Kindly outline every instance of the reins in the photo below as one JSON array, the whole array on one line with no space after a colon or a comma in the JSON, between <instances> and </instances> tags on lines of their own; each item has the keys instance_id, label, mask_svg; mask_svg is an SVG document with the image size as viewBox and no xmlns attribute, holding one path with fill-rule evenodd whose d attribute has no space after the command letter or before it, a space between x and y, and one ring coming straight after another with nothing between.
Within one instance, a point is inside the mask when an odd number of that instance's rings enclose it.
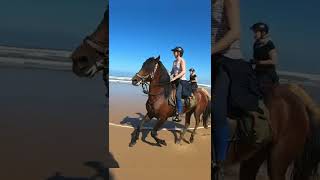
<instances>
[{"instance_id":1,"label":"reins","mask_svg":"<svg viewBox=\"0 0 320 180\"><path fill-rule=\"evenodd\" d=\"M151 94L149 91L150 84L146 81L149 77L152 81L153 79L155 74L158 69L158 63L157 63L154 68L154 70L150 74L143 76L138 73L136 73L136 76L140 78L141 80L141 84L143 91L143 93L147 94L151 96L155 96L159 95L164 94L164 92L157 94ZM170 80L169 82L165 82L153 83L152 86L163 86L169 84L171 84Z\"/></svg>"}]
</instances>

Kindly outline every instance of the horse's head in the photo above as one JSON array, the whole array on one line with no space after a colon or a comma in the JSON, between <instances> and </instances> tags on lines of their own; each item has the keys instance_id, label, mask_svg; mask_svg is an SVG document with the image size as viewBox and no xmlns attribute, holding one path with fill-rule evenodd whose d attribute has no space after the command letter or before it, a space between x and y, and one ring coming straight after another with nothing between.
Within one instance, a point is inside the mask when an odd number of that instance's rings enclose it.
<instances>
[{"instance_id":1,"label":"horse's head","mask_svg":"<svg viewBox=\"0 0 320 180\"><path fill-rule=\"evenodd\" d=\"M160 60L160 56L156 57L158 58L153 57L149 58L143 63L142 67L139 71L139 72L135 74L135 75L132 79L132 84L136 86L140 85L142 83L149 82L152 80L159 65Z\"/></svg>"},{"instance_id":2,"label":"horse's head","mask_svg":"<svg viewBox=\"0 0 320 180\"><path fill-rule=\"evenodd\" d=\"M104 18L96 30L93 34L84 39L83 43L74 50L71 56L73 63L73 72L77 75L81 77L92 77L99 71L106 68L108 60L109 37L108 28L108 11L106 11Z\"/></svg>"}]
</instances>

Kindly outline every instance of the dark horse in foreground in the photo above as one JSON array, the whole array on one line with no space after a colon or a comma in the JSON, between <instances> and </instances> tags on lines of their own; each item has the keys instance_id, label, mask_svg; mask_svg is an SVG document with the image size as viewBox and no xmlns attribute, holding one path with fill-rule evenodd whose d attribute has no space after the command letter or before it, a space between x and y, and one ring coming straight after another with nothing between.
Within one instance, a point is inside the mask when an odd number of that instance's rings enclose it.
<instances>
[{"instance_id":1,"label":"dark horse in foreground","mask_svg":"<svg viewBox=\"0 0 320 180\"><path fill-rule=\"evenodd\" d=\"M269 111L269 121L272 131L272 139L262 146L258 147L253 145L244 144L235 142L230 143L228 155L228 161L226 165L240 161L240 180L255 180L258 171L262 163L267 159L268 169L268 175L271 180L284 180L289 166L293 163L293 169L290 176L294 180L307 180L316 173L318 164L320 160L320 108L314 103L312 99L300 86L292 84L283 84L273 88L269 95L265 99L265 103ZM217 173L215 176L218 179Z\"/></svg>"},{"instance_id":2,"label":"dark horse in foreground","mask_svg":"<svg viewBox=\"0 0 320 180\"><path fill-rule=\"evenodd\" d=\"M148 95L148 99L146 105L147 113L138 126L132 134L132 138L129 147L133 146L139 138L139 134L144 123L154 118L159 119L151 132L151 135L159 146L166 145L166 141L159 138L158 139L157 132L165 122L168 118L174 116L176 111L175 107L169 104L169 99L173 90L172 86L170 82L170 77L166 69L160 60L160 56L156 58L153 57L148 59L144 62L142 67L138 73L132 78L132 84L136 86L141 84L150 82L150 86ZM211 98L207 91L199 87L194 93L196 101L195 105L190 107L184 107L184 111L186 114L185 122L185 126L183 132L178 140L179 144L183 138L186 131L190 124L190 118L193 113L196 120L196 124L190 138L190 142L192 143L194 139L195 132L199 125L201 114L203 120L204 126L207 127L207 121L210 115L211 111Z\"/></svg>"},{"instance_id":3,"label":"dark horse in foreground","mask_svg":"<svg viewBox=\"0 0 320 180\"><path fill-rule=\"evenodd\" d=\"M108 79L108 64L109 59L108 55L109 51L109 13L107 9L104 14L104 18L103 19L95 31L90 35L84 39L82 44L74 50L71 56L73 63L73 71L77 76L82 77L92 77L98 72L102 70L104 71L104 79L107 83Z\"/></svg>"},{"instance_id":4,"label":"dark horse in foreground","mask_svg":"<svg viewBox=\"0 0 320 180\"><path fill-rule=\"evenodd\" d=\"M108 72L109 56L108 58L109 50L109 13L108 8L105 12L102 20L94 32L84 39L81 45L76 48L73 52L71 56L73 63L73 71L77 76L90 78L96 75L99 71L103 71L103 79L105 83L106 89L107 87L107 92L106 96L108 97ZM109 168L115 168L119 166L112 155L108 152L107 158L107 162L106 167Z\"/></svg>"}]
</instances>

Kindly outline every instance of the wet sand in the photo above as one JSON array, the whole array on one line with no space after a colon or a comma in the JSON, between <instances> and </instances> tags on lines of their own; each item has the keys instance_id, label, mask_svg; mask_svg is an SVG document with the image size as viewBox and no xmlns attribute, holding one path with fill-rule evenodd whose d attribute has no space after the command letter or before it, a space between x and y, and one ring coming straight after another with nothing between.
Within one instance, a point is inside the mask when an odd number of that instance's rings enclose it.
<instances>
[{"instance_id":1,"label":"wet sand","mask_svg":"<svg viewBox=\"0 0 320 180\"><path fill-rule=\"evenodd\" d=\"M130 148L128 145L130 141L133 128L128 127L136 127L140 118L146 113L145 104L147 97L142 92L141 87L135 87L129 84L110 83L110 95L109 104L110 109L109 143L110 151L114 156L120 167L119 169L111 169L110 171L115 180L136 179L175 179L199 179L203 180L210 179L210 175L211 129L198 129L194 144L189 144L183 141L182 145L175 144L175 135L179 135L174 131L169 131L163 130L159 131L159 137L166 140L168 146L159 147L154 145L155 141L151 137L150 133L147 134L148 131L144 131L143 136L146 136L145 142L140 139L135 146ZM165 128L182 128L183 121L181 124L172 122L171 118L162 126ZM155 121L153 119L151 123L147 123L146 127L152 127ZM185 137L189 142L190 133L187 133ZM190 127L195 127L192 123ZM194 124L194 119L191 120Z\"/></svg>"},{"instance_id":2,"label":"wet sand","mask_svg":"<svg viewBox=\"0 0 320 180\"><path fill-rule=\"evenodd\" d=\"M106 158L108 133L106 124L107 118L104 93L105 89L100 76L92 80L78 78L70 72L64 72L30 69L17 68L0 68L0 75L1 88L0 93L0 140L1 144L0 153L1 158L0 179L20 180L23 179L42 180L50 178L57 179L58 176L68 178L84 178L95 174L95 169L88 166L100 162L105 164ZM93 161L88 165L84 165L88 161Z\"/></svg>"}]
</instances>

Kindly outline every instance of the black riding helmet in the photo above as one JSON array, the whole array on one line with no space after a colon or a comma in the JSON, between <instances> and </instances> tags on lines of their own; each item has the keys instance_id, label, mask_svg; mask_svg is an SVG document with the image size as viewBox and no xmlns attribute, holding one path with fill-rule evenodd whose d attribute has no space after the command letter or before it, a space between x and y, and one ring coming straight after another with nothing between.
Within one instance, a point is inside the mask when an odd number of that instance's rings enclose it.
<instances>
[{"instance_id":1,"label":"black riding helmet","mask_svg":"<svg viewBox=\"0 0 320 180\"><path fill-rule=\"evenodd\" d=\"M259 23L256 23L250 27L251 30L257 32L255 31L265 32L267 35L269 32L269 28L267 24L261 22L257 22Z\"/></svg>"},{"instance_id":2,"label":"black riding helmet","mask_svg":"<svg viewBox=\"0 0 320 180\"><path fill-rule=\"evenodd\" d=\"M170 51L176 52L180 52L182 58L184 51L182 47L175 47L175 48Z\"/></svg>"},{"instance_id":3,"label":"black riding helmet","mask_svg":"<svg viewBox=\"0 0 320 180\"><path fill-rule=\"evenodd\" d=\"M189 71L194 72L196 70L194 68L190 68Z\"/></svg>"}]
</instances>

